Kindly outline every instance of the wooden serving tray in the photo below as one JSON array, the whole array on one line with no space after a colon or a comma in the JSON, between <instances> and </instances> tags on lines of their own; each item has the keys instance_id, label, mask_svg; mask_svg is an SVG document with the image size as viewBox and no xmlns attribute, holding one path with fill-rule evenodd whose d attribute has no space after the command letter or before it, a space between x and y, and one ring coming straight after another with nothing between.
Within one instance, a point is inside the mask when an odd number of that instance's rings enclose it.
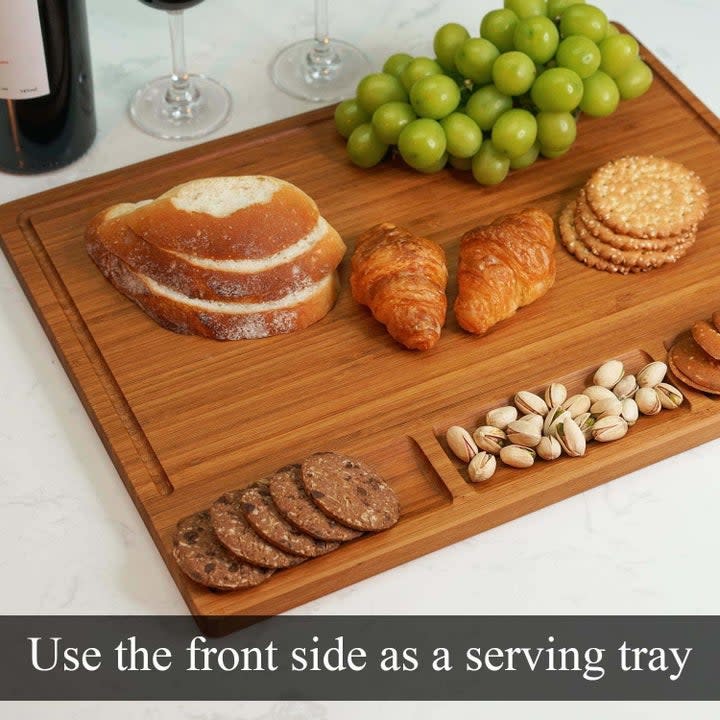
<instances>
[{"instance_id":1,"label":"wooden serving tray","mask_svg":"<svg viewBox=\"0 0 720 720\"><path fill-rule=\"evenodd\" d=\"M542 463L524 471L500 468L491 482L478 486L467 483L464 469L448 456L442 436L451 423L475 427L486 409L505 402L520 388L536 389L556 379L579 391L593 369L608 357L622 357L632 369L665 356L665 342L718 307L720 277L717 247L720 219L720 122L645 50L657 80L645 98L625 103L610 119L581 119L577 145L567 156L512 174L499 188L483 189L468 175L447 170L433 176L412 172L394 160L367 172L351 166L327 108L171 154L10 203L0 208L0 233L6 253L188 605L195 615L273 615L720 435L718 401L686 388L688 400L678 411L640 420L625 439L610 446L593 445L585 458ZM322 212L352 247L359 232L380 221L395 221L444 245L453 278L459 238L469 228L525 206L538 205L555 216L599 164L627 153L660 154L684 163L703 176L713 205L691 253L676 265L625 278L585 268L558 246L558 280L549 294L480 338L461 332L451 312L439 345L425 354L403 350L350 296L344 260L340 300L326 318L303 332L266 339L225 343L177 335L160 328L107 283L84 252L83 233L87 220L108 204L154 197L175 184L197 177L230 174L270 174L294 182L317 200ZM365 459L390 481L401 501L402 519L394 529L348 543L334 553L278 573L258 588L221 594L206 590L183 576L170 556L172 533L179 518L207 507L221 492L248 484L283 465L325 449L338 449Z\"/></svg>"}]
</instances>

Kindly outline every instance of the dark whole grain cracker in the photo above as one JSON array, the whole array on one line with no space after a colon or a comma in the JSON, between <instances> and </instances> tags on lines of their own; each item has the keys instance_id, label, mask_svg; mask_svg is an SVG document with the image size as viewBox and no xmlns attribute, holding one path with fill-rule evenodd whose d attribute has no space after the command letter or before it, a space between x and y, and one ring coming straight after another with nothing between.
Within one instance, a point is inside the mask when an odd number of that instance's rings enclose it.
<instances>
[{"instance_id":1,"label":"dark whole grain cracker","mask_svg":"<svg viewBox=\"0 0 720 720\"><path fill-rule=\"evenodd\" d=\"M245 518L242 507L245 488L226 493L215 501L210 509L210 514L213 528L220 542L229 550L247 562L261 567L278 569L290 567L303 562L305 558L286 552L267 542L254 531Z\"/></svg>"},{"instance_id":2,"label":"dark whole grain cracker","mask_svg":"<svg viewBox=\"0 0 720 720\"><path fill-rule=\"evenodd\" d=\"M696 342L690 332L685 332L675 341L668 354L668 364L675 375L689 386L707 393L720 394L720 362L709 356Z\"/></svg>"},{"instance_id":3,"label":"dark whole grain cracker","mask_svg":"<svg viewBox=\"0 0 720 720\"><path fill-rule=\"evenodd\" d=\"M259 567L246 563L225 548L219 541L212 528L210 513L206 510L179 520L173 542L173 556L183 572L195 581L208 587L223 590L231 590L255 586L265 581L273 574L273 570Z\"/></svg>"},{"instance_id":4,"label":"dark whole grain cracker","mask_svg":"<svg viewBox=\"0 0 720 720\"><path fill-rule=\"evenodd\" d=\"M360 460L332 452L325 452L312 455L302 462L302 481L307 492L321 510L343 524L359 530L370 531L384 530L394 525L399 518L400 510L398 499L391 487L373 470Z\"/></svg>"},{"instance_id":5,"label":"dark whole grain cracker","mask_svg":"<svg viewBox=\"0 0 720 720\"><path fill-rule=\"evenodd\" d=\"M303 484L300 465L290 465L276 472L272 477L269 484L269 489L275 505L282 516L290 523L302 531L319 539L327 541L348 541L363 535L360 531L344 526L325 514L312 500L307 493Z\"/></svg>"},{"instance_id":6,"label":"dark whole grain cracker","mask_svg":"<svg viewBox=\"0 0 720 720\"><path fill-rule=\"evenodd\" d=\"M715 325L705 320L695 322L690 331L697 344L709 355L716 360L720 360L720 334Z\"/></svg>"},{"instance_id":7,"label":"dark whole grain cracker","mask_svg":"<svg viewBox=\"0 0 720 720\"><path fill-rule=\"evenodd\" d=\"M242 508L245 518L254 531L264 539L284 551L305 557L316 557L327 553L339 547L339 542L326 542L305 533L286 521L279 512L273 501L268 485L264 483L260 483L250 488L242 495Z\"/></svg>"}]
</instances>

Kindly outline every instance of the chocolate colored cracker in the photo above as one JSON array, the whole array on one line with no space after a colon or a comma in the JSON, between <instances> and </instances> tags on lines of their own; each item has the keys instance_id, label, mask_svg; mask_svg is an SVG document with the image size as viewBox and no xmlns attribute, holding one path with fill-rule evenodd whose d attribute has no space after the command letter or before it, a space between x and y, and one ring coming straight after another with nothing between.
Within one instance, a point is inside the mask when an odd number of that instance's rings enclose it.
<instances>
[{"instance_id":1,"label":"chocolate colored cracker","mask_svg":"<svg viewBox=\"0 0 720 720\"><path fill-rule=\"evenodd\" d=\"M347 541L358 537L363 533L344 526L322 512L306 493L302 480L300 465L290 465L276 472L270 479L269 490L276 507L282 516L290 523L302 531L319 539L327 541Z\"/></svg>"},{"instance_id":2,"label":"chocolate colored cracker","mask_svg":"<svg viewBox=\"0 0 720 720\"><path fill-rule=\"evenodd\" d=\"M693 338L702 349L715 360L720 360L720 334L714 325L704 320L696 322L692 327L691 332Z\"/></svg>"},{"instance_id":3,"label":"chocolate colored cracker","mask_svg":"<svg viewBox=\"0 0 720 720\"><path fill-rule=\"evenodd\" d=\"M254 531L264 539L284 551L305 557L316 557L327 553L339 547L339 543L320 540L302 532L289 523L281 516L272 499L268 486L262 482L247 490L242 497L242 508L245 518Z\"/></svg>"},{"instance_id":4,"label":"chocolate colored cracker","mask_svg":"<svg viewBox=\"0 0 720 720\"><path fill-rule=\"evenodd\" d=\"M183 572L198 583L215 589L230 590L255 586L263 582L271 576L274 571L248 564L227 550L219 541L212 528L209 511L203 511L179 521L173 541L173 556Z\"/></svg>"},{"instance_id":5,"label":"chocolate colored cracker","mask_svg":"<svg viewBox=\"0 0 720 720\"><path fill-rule=\"evenodd\" d=\"M247 562L264 568L285 568L299 564L304 558L286 552L267 542L256 533L246 520L242 508L245 489L227 492L212 504L210 514L213 528L220 542L229 550Z\"/></svg>"},{"instance_id":6,"label":"chocolate colored cracker","mask_svg":"<svg viewBox=\"0 0 720 720\"><path fill-rule=\"evenodd\" d=\"M674 374L691 386L704 392L715 394L720 394L720 361L713 359L697 344L690 333L686 332L681 335L672 346L668 354L668 363Z\"/></svg>"},{"instance_id":7,"label":"chocolate colored cracker","mask_svg":"<svg viewBox=\"0 0 720 720\"><path fill-rule=\"evenodd\" d=\"M391 487L380 478L372 469L359 460L333 452L315 453L302 462L302 480L307 492L322 511L346 525L359 530L374 531L386 529L395 524L399 518L400 509L398 500Z\"/></svg>"}]
</instances>

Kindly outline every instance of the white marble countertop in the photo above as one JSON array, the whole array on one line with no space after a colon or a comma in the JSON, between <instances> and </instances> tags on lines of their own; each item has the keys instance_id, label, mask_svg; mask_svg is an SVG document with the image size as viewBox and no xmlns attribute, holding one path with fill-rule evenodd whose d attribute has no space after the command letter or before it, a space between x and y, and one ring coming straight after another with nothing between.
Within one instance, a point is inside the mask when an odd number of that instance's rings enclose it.
<instances>
[{"instance_id":1,"label":"white marble countertop","mask_svg":"<svg viewBox=\"0 0 720 720\"><path fill-rule=\"evenodd\" d=\"M720 441L715 441L340 591L297 609L304 613L522 613L653 613L720 613L720 576L717 572L717 509L720 505ZM186 609L118 475L4 257L0 261L0 520L7 541L0 552L0 613L80 613L124 614L185 613ZM127 99L139 84L168 70L169 48L165 18L133 1L92 0L88 3L99 132L88 155L64 170L28 178L0 174L0 203L180 148L178 143L153 139L134 129L126 113ZM256 4L214 0L189 11L185 20L190 68L213 76L230 88L235 104L231 120L214 137L230 134L309 109L311 104L285 97L269 82L268 63L278 48L312 33L312 0ZM716 0L601 0L609 16L625 24L716 113L720 114L720 94L715 57L720 10ZM433 31L453 19L474 30L484 12L500 4L498 0L397 2L335 0L331 4L331 32L363 47L378 67L389 53L403 49L429 52ZM140 703L102 709L102 717L197 718L363 717L369 712L379 717L436 717L440 706L275 703L204 705ZM89 718L98 715L98 704L34 705L13 705L8 718ZM581 707L587 717L645 717L648 706ZM574 718L578 706L553 704L534 707L533 714ZM488 708L495 715L520 716L522 704ZM459 704L452 715L470 717L476 710ZM669 706L652 708L657 717L671 717ZM705 708L694 705L693 717L700 717Z\"/></svg>"}]
</instances>

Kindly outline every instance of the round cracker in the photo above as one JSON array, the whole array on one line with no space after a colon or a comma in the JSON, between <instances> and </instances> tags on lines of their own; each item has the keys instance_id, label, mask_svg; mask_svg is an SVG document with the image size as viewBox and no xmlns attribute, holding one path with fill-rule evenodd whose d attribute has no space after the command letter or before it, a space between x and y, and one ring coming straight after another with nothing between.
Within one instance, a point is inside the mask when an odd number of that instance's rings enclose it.
<instances>
[{"instance_id":1,"label":"round cracker","mask_svg":"<svg viewBox=\"0 0 720 720\"><path fill-rule=\"evenodd\" d=\"M704 320L696 322L692 327L691 332L692 336L696 343L709 355L716 360L720 360L720 334L714 325Z\"/></svg>"},{"instance_id":2,"label":"round cracker","mask_svg":"<svg viewBox=\"0 0 720 720\"><path fill-rule=\"evenodd\" d=\"M268 542L286 552L305 557L316 557L327 553L339 547L339 542L325 542L302 532L289 523L281 516L272 499L267 484L259 483L254 487L250 488L242 495L242 508L245 518L254 531Z\"/></svg>"},{"instance_id":3,"label":"round cracker","mask_svg":"<svg viewBox=\"0 0 720 720\"><path fill-rule=\"evenodd\" d=\"M607 163L596 170L586 185L587 202L597 217L607 226L618 233L641 238L667 237L683 234L699 223L708 209L708 193L697 174L680 164L661 157L649 156L627 156Z\"/></svg>"},{"instance_id":4,"label":"round cracker","mask_svg":"<svg viewBox=\"0 0 720 720\"><path fill-rule=\"evenodd\" d=\"M302 462L302 480L308 494L321 510L343 524L358 530L369 531L383 530L392 526L398 521L400 512L399 502L392 488L372 469L360 460L333 452L315 453Z\"/></svg>"},{"instance_id":5,"label":"round cracker","mask_svg":"<svg viewBox=\"0 0 720 720\"><path fill-rule=\"evenodd\" d=\"M611 263L644 270L655 269L663 265L675 262L685 255L695 242L695 235L691 236L683 242L674 246L671 250L662 251L642 250L620 250L610 245L605 244L593 235L586 226L580 214L576 211L574 221L578 239L595 255Z\"/></svg>"},{"instance_id":6,"label":"round cracker","mask_svg":"<svg viewBox=\"0 0 720 720\"><path fill-rule=\"evenodd\" d=\"M713 394L720 394L720 361L709 356L696 342L689 331L679 337L670 349L668 356L670 366L680 379L686 379L691 387Z\"/></svg>"},{"instance_id":7,"label":"round cracker","mask_svg":"<svg viewBox=\"0 0 720 720\"><path fill-rule=\"evenodd\" d=\"M276 472L270 479L269 488L271 496L277 509L286 520L300 530L321 540L330 541L348 541L363 535L360 531L346 527L323 513L308 495L303 484L300 465L291 465Z\"/></svg>"},{"instance_id":8,"label":"round cracker","mask_svg":"<svg viewBox=\"0 0 720 720\"><path fill-rule=\"evenodd\" d=\"M279 569L293 566L303 562L305 558L286 552L267 542L254 531L245 518L243 511L243 496L247 490L241 489L226 493L213 503L210 509L212 526L220 542L229 550L247 562L261 567Z\"/></svg>"},{"instance_id":9,"label":"round cracker","mask_svg":"<svg viewBox=\"0 0 720 720\"><path fill-rule=\"evenodd\" d=\"M643 239L616 233L601 222L593 212L587 201L584 187L579 193L577 198L576 217L580 217L588 231L601 242L624 251L664 251L669 250L690 239L695 237L696 227L692 227L689 231L681 235L662 238Z\"/></svg>"},{"instance_id":10,"label":"round cracker","mask_svg":"<svg viewBox=\"0 0 720 720\"><path fill-rule=\"evenodd\" d=\"M223 590L231 590L255 586L267 580L273 573L272 569L261 568L244 562L220 543L212 527L210 513L206 510L179 520L173 542L173 556L183 572L197 582L208 587Z\"/></svg>"}]
</instances>

